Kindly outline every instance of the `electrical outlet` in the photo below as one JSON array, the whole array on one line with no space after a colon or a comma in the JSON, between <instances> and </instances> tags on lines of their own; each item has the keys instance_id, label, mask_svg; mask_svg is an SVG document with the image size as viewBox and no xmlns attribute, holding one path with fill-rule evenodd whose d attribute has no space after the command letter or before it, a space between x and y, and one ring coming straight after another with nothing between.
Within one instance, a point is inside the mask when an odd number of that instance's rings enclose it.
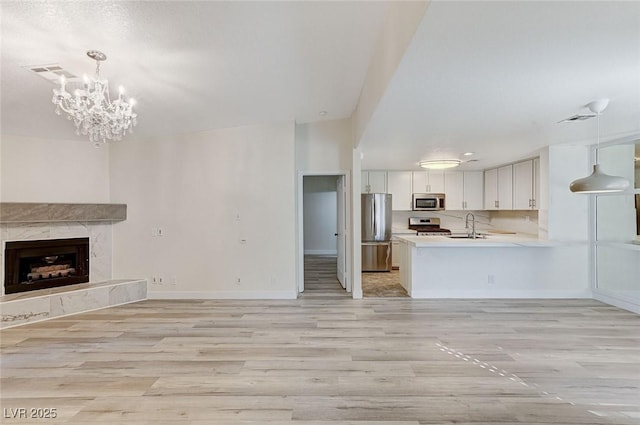
<instances>
[{"instance_id":1,"label":"electrical outlet","mask_svg":"<svg viewBox=\"0 0 640 425\"><path fill-rule=\"evenodd\" d=\"M151 228L151 236L154 237L160 237L164 236L164 232L163 228L156 227L152 227L154 228Z\"/></svg>"},{"instance_id":2,"label":"electrical outlet","mask_svg":"<svg viewBox=\"0 0 640 425\"><path fill-rule=\"evenodd\" d=\"M239 285L241 284L241 279L239 276L236 281L236 284Z\"/></svg>"},{"instance_id":3,"label":"electrical outlet","mask_svg":"<svg viewBox=\"0 0 640 425\"><path fill-rule=\"evenodd\" d=\"M157 282L159 285L163 285L164 283L163 277L157 277Z\"/></svg>"}]
</instances>

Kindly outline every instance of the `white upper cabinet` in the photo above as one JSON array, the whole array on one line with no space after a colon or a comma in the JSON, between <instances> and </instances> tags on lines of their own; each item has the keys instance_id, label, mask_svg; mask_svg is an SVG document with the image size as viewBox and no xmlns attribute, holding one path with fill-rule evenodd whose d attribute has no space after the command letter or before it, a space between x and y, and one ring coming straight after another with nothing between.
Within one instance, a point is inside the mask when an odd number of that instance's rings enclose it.
<instances>
[{"instance_id":1,"label":"white upper cabinet","mask_svg":"<svg viewBox=\"0 0 640 425\"><path fill-rule=\"evenodd\" d=\"M449 171L444 173L445 191L446 197L445 204L447 210L483 210L483 171Z\"/></svg>"},{"instance_id":2,"label":"white upper cabinet","mask_svg":"<svg viewBox=\"0 0 640 425\"><path fill-rule=\"evenodd\" d=\"M538 189L539 159L535 159L513 164L513 176L514 194L513 209L518 210L528 210L537 209Z\"/></svg>"},{"instance_id":3,"label":"white upper cabinet","mask_svg":"<svg viewBox=\"0 0 640 425\"><path fill-rule=\"evenodd\" d=\"M444 173L445 187L445 210L464 210L464 173L460 171L448 171Z\"/></svg>"},{"instance_id":4,"label":"white upper cabinet","mask_svg":"<svg viewBox=\"0 0 640 425\"><path fill-rule=\"evenodd\" d=\"M484 209L489 210L498 210L498 169L489 169L484 172Z\"/></svg>"},{"instance_id":5,"label":"white upper cabinet","mask_svg":"<svg viewBox=\"0 0 640 425\"><path fill-rule=\"evenodd\" d=\"M445 193L444 174L443 170L438 171L414 171L412 176L413 190L414 193Z\"/></svg>"},{"instance_id":6,"label":"white upper cabinet","mask_svg":"<svg viewBox=\"0 0 640 425\"><path fill-rule=\"evenodd\" d=\"M401 211L410 211L412 208L412 172L408 171L387 171L387 181L388 191L392 196L392 210Z\"/></svg>"},{"instance_id":7,"label":"white upper cabinet","mask_svg":"<svg viewBox=\"0 0 640 425\"><path fill-rule=\"evenodd\" d=\"M361 193L392 193L392 209L396 211L412 211L412 193L442 193L446 194L445 205L446 210L538 210L539 186L539 158L537 158L483 171L363 171Z\"/></svg>"},{"instance_id":8,"label":"white upper cabinet","mask_svg":"<svg viewBox=\"0 0 640 425\"><path fill-rule=\"evenodd\" d=\"M387 193L387 171L363 171L361 178L361 193Z\"/></svg>"},{"instance_id":9,"label":"white upper cabinet","mask_svg":"<svg viewBox=\"0 0 640 425\"><path fill-rule=\"evenodd\" d=\"M483 210L483 171L465 171L464 174L464 209L471 210Z\"/></svg>"},{"instance_id":10,"label":"white upper cabinet","mask_svg":"<svg viewBox=\"0 0 640 425\"><path fill-rule=\"evenodd\" d=\"M513 209L513 165L508 165L496 169L492 169L484 171L484 207L488 210L509 210Z\"/></svg>"},{"instance_id":11,"label":"white upper cabinet","mask_svg":"<svg viewBox=\"0 0 640 425\"><path fill-rule=\"evenodd\" d=\"M498 168L498 209L503 210L513 210L513 165L508 165Z\"/></svg>"},{"instance_id":12,"label":"white upper cabinet","mask_svg":"<svg viewBox=\"0 0 640 425\"><path fill-rule=\"evenodd\" d=\"M534 158L533 161L533 183L534 187L533 194L534 195L533 202L533 209L538 210L539 206L540 194L540 158Z\"/></svg>"}]
</instances>

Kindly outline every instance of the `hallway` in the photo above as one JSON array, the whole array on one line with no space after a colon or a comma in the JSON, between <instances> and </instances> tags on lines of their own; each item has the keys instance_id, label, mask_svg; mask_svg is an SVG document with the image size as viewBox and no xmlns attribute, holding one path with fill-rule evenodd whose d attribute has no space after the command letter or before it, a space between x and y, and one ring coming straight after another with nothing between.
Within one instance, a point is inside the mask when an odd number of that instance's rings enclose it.
<instances>
[{"instance_id":1,"label":"hallway","mask_svg":"<svg viewBox=\"0 0 640 425\"><path fill-rule=\"evenodd\" d=\"M346 291L340 284L337 278L337 257L333 256L317 255L305 255L304 260L304 277L305 291L299 294L299 298L309 298L320 299L335 298L339 299L346 298L351 298L351 294Z\"/></svg>"}]
</instances>

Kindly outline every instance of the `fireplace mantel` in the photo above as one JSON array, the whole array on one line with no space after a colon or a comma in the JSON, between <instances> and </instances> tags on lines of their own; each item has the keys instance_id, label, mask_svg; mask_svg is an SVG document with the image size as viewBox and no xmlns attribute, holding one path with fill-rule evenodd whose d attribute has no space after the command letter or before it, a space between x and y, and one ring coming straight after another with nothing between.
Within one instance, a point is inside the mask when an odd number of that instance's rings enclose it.
<instances>
[{"instance_id":1,"label":"fireplace mantel","mask_svg":"<svg viewBox=\"0 0 640 425\"><path fill-rule=\"evenodd\" d=\"M77 203L22 203L0 202L0 224L9 223L31 223L54 222L101 221L124 221L127 217L127 204L121 204Z\"/></svg>"}]
</instances>

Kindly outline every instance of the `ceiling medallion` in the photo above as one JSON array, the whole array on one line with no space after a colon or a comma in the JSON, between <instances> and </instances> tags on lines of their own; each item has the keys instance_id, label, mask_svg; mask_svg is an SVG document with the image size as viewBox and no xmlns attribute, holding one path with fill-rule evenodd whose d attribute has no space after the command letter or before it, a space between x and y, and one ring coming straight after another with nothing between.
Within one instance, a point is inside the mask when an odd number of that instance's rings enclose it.
<instances>
[{"instance_id":1,"label":"ceiling medallion","mask_svg":"<svg viewBox=\"0 0 640 425\"><path fill-rule=\"evenodd\" d=\"M124 88L120 85L118 98L114 102L110 100L108 80L99 78L100 62L107 60L106 54L96 50L89 50L86 55L96 61L96 72L94 77L90 79L85 74L83 87L73 91L73 95L66 91L66 81L63 75L60 79L60 89L54 89L52 102L56 105L56 114L61 115L61 111L65 111L68 120L72 120L76 128L76 134L88 135L91 142L98 146L111 141L118 141L137 124L137 114L132 111L135 100L129 97L128 102L124 96Z\"/></svg>"}]
</instances>

